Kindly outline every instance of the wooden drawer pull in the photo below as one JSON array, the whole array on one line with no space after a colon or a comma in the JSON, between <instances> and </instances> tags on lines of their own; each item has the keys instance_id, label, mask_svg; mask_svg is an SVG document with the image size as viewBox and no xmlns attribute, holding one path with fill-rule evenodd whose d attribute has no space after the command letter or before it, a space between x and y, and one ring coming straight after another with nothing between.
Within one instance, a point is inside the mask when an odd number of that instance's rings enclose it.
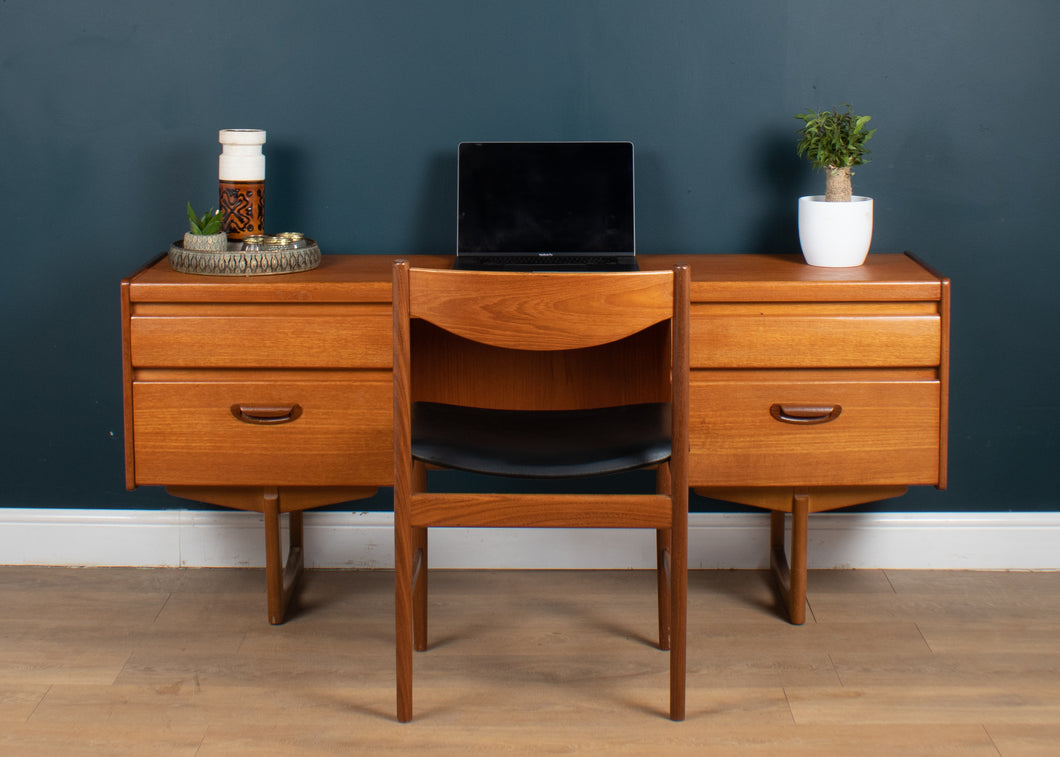
<instances>
[{"instance_id":1,"label":"wooden drawer pull","mask_svg":"<svg viewBox=\"0 0 1060 757\"><path fill-rule=\"evenodd\" d=\"M770 413L772 417L780 422L803 425L826 423L836 419L842 412L842 405L792 405L775 403L770 406Z\"/></svg>"},{"instance_id":2,"label":"wooden drawer pull","mask_svg":"<svg viewBox=\"0 0 1060 757\"><path fill-rule=\"evenodd\" d=\"M231 412L235 418L245 423L263 425L288 423L297 419L303 413L300 405L296 404L285 406L268 406L264 407L243 405L238 403L231 406Z\"/></svg>"}]
</instances>

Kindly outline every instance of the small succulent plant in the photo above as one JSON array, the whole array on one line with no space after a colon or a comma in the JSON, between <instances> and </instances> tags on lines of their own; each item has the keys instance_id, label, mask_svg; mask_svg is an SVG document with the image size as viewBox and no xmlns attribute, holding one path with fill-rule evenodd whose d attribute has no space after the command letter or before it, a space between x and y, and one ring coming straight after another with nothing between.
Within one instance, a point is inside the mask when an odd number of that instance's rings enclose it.
<instances>
[{"instance_id":1,"label":"small succulent plant","mask_svg":"<svg viewBox=\"0 0 1060 757\"><path fill-rule=\"evenodd\" d=\"M801 113L794 116L805 123L797 132L800 138L797 148L797 155L806 157L815 169L826 171L826 200L850 202L852 194L851 181L852 167L866 163L869 152L865 145L877 130L864 128L872 117L865 115L854 115L849 104L845 104L846 113L839 110Z\"/></svg>"},{"instance_id":2,"label":"small succulent plant","mask_svg":"<svg viewBox=\"0 0 1060 757\"><path fill-rule=\"evenodd\" d=\"M196 214L189 202L187 203L187 215L189 223L190 233L201 236L219 234L222 230L222 215L220 210L208 210L205 214L200 217Z\"/></svg>"}]
</instances>

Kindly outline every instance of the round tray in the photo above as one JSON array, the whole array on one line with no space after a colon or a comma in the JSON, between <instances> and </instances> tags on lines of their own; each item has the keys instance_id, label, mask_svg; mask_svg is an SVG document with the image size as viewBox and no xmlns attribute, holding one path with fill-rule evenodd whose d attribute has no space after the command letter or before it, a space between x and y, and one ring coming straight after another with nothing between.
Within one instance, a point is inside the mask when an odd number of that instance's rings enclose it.
<instances>
[{"instance_id":1,"label":"round tray","mask_svg":"<svg viewBox=\"0 0 1060 757\"><path fill-rule=\"evenodd\" d=\"M316 241L308 239L306 247L253 251L239 250L240 243L230 243L227 252L186 250L180 240L171 245L168 255L170 266L178 272L193 274L219 276L246 276L284 274L312 270L321 263L321 253Z\"/></svg>"}]
</instances>

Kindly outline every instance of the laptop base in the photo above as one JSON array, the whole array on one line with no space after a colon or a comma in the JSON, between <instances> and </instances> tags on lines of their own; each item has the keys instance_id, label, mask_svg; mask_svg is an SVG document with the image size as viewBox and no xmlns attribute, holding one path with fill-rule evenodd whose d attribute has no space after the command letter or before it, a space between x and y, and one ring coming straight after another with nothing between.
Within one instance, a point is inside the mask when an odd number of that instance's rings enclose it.
<instances>
[{"instance_id":1,"label":"laptop base","mask_svg":"<svg viewBox=\"0 0 1060 757\"><path fill-rule=\"evenodd\" d=\"M546 272L623 272L639 270L635 256L569 256L505 255L457 255L454 268L458 270Z\"/></svg>"}]
</instances>

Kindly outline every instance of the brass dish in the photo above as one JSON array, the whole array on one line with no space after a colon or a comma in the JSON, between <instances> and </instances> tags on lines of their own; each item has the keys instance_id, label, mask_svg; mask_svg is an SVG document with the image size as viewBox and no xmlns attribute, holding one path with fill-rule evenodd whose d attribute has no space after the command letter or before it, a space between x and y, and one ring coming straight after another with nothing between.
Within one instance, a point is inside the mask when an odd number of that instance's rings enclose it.
<instances>
[{"instance_id":1,"label":"brass dish","mask_svg":"<svg viewBox=\"0 0 1060 757\"><path fill-rule=\"evenodd\" d=\"M190 274L220 276L250 276L283 274L312 270L320 264L321 258L320 248L314 240L306 239L305 247L286 247L278 249L242 250L239 243L229 243L229 249L223 252L188 250L183 247L182 240L172 243L168 255L170 266L176 271Z\"/></svg>"}]
</instances>

